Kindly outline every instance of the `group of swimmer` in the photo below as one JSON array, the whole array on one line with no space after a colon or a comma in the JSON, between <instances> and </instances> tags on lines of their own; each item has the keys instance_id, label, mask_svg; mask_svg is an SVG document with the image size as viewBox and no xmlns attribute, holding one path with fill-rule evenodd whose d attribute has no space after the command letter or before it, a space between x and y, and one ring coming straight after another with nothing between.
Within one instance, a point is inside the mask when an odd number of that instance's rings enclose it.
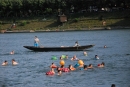
<instances>
[{"instance_id":1,"label":"group of swimmer","mask_svg":"<svg viewBox=\"0 0 130 87\"><path fill-rule=\"evenodd\" d=\"M73 61L77 60L79 62L77 64L73 66L74 65L68 65L70 66L66 67L63 65L65 64L64 59L68 59L68 55L62 55L60 58L60 66L56 66L53 62L50 67L50 71L46 72L46 75L54 75L56 73L55 70L57 71L57 75L61 75L63 71L64 72L68 72L76 70L84 70L93 69L93 65L92 64L86 65L85 65L83 61L77 58L75 54L70 60ZM101 68L105 66L105 63L103 62L99 64L97 64L97 67ZM87 52L85 50L83 53L84 56L87 56ZM80 46L76 40L75 45L76 46ZM95 59L99 59L98 55L95 55ZM104 45L104 49L105 48L108 46ZM58 58L54 58L52 59L56 59Z\"/></svg>"},{"instance_id":2,"label":"group of swimmer","mask_svg":"<svg viewBox=\"0 0 130 87\"><path fill-rule=\"evenodd\" d=\"M70 60L73 61L77 60L79 62L73 66L74 65L68 65L68 67L65 67L65 63L64 59L68 59L68 55L64 55L63 57L63 54L60 58L60 63L59 61L60 65L61 66L56 66L53 62L50 66L50 71L46 72L46 75L55 75L57 71L57 75L61 75L63 71L64 72L68 72L76 70L84 70L93 69L94 68L92 64L86 65L85 65L83 61L77 58L75 54ZM105 64L103 61L101 64L97 64L97 67L101 67L100 68L105 66ZM87 52L82 53L86 55L87 55ZM96 54L95 57L98 57L99 58Z\"/></svg>"},{"instance_id":3,"label":"group of swimmer","mask_svg":"<svg viewBox=\"0 0 130 87\"><path fill-rule=\"evenodd\" d=\"M7 66L8 65L8 61L6 60L0 65L5 66ZM12 65L17 65L18 63L14 60L16 59L12 59ZM14 50L10 52L10 55L13 55L14 54Z\"/></svg>"},{"instance_id":4,"label":"group of swimmer","mask_svg":"<svg viewBox=\"0 0 130 87\"><path fill-rule=\"evenodd\" d=\"M8 61L6 59L2 64L2 66L7 66L8 65ZM12 61L12 65L17 65L18 64L13 58Z\"/></svg>"}]
</instances>

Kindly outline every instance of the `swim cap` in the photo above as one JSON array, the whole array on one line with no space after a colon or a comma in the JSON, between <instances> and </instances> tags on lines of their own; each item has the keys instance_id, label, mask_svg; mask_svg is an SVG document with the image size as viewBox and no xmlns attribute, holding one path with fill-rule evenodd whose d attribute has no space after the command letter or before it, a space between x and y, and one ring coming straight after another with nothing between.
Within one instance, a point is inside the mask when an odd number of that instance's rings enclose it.
<instances>
[{"instance_id":1,"label":"swim cap","mask_svg":"<svg viewBox=\"0 0 130 87\"><path fill-rule=\"evenodd\" d=\"M98 64L99 67L101 64Z\"/></svg>"}]
</instances>

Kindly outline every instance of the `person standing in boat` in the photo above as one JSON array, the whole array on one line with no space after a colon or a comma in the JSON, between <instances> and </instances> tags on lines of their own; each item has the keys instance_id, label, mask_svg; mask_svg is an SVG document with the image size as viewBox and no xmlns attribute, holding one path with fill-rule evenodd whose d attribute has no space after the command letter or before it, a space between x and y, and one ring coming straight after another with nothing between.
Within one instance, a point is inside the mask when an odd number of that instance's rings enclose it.
<instances>
[{"instance_id":1,"label":"person standing in boat","mask_svg":"<svg viewBox=\"0 0 130 87\"><path fill-rule=\"evenodd\" d=\"M34 42L34 46L37 47L39 46L39 42L40 42L39 38L36 36L35 35Z\"/></svg>"}]
</instances>

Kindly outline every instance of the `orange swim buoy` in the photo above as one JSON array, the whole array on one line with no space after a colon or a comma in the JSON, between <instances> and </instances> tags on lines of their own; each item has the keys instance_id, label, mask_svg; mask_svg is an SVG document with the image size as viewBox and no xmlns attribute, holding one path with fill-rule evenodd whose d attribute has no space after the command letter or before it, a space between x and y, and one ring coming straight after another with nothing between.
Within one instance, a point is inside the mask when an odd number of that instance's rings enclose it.
<instances>
[{"instance_id":1,"label":"orange swim buoy","mask_svg":"<svg viewBox=\"0 0 130 87\"><path fill-rule=\"evenodd\" d=\"M64 60L61 60L60 63L60 65L65 65L65 64Z\"/></svg>"}]
</instances>

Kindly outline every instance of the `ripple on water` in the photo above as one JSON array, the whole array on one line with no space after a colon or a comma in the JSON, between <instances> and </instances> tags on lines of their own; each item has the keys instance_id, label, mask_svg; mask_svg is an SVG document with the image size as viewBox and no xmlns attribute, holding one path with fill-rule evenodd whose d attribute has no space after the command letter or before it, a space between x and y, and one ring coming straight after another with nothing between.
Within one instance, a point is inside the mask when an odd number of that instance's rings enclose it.
<instances>
[{"instance_id":1,"label":"ripple on water","mask_svg":"<svg viewBox=\"0 0 130 87\"><path fill-rule=\"evenodd\" d=\"M110 87L113 83L117 85L115 86L122 87L130 87L128 80L129 82L130 80L129 76L130 70L130 60L129 51L130 53L129 46L130 40L128 39L130 30L122 30L124 31L118 30L113 30L111 31L96 31L76 32L72 32L50 33L42 33L16 34L0 34L0 39L2 42L0 41L0 51L0 58L1 64L5 59L9 62L8 66L0 66L0 86L11 87L39 87L43 86L48 87L80 87ZM22 47L24 45L32 45L33 43L32 39L29 39L35 36L34 35L38 35L41 41L41 43L44 43L44 46L60 46L58 45L70 46L74 45L75 41L79 41L80 45L89 44L95 44L95 46L87 51L88 55L86 56L83 55L83 51L73 52L36 52L30 51ZM65 67L68 67L69 64L75 65L78 61L70 61L70 59L73 55L77 55L78 58L83 60L86 65L90 64L91 62L94 66L94 69L90 69L86 71L78 70L73 72L65 73L64 73L60 76L56 75L52 76L46 76L45 73L50 70L49 65L53 62L57 65L59 66L59 60L51 60L51 59L53 55L57 57L58 58L63 54L69 56L69 60L65 60ZM11 65L11 60L14 59L19 63L16 67ZM100 62L105 62L105 68L97 68L97 64L102 63ZM10 56L9 52L13 50L15 50L15 54ZM95 55L98 55L100 59L98 60L94 59ZM15 37L15 43L12 44L12 40L13 42ZM104 45L108 46L106 47L108 48L103 48ZM21 38L25 38L21 40ZM63 36L61 37L58 36Z\"/></svg>"}]
</instances>

